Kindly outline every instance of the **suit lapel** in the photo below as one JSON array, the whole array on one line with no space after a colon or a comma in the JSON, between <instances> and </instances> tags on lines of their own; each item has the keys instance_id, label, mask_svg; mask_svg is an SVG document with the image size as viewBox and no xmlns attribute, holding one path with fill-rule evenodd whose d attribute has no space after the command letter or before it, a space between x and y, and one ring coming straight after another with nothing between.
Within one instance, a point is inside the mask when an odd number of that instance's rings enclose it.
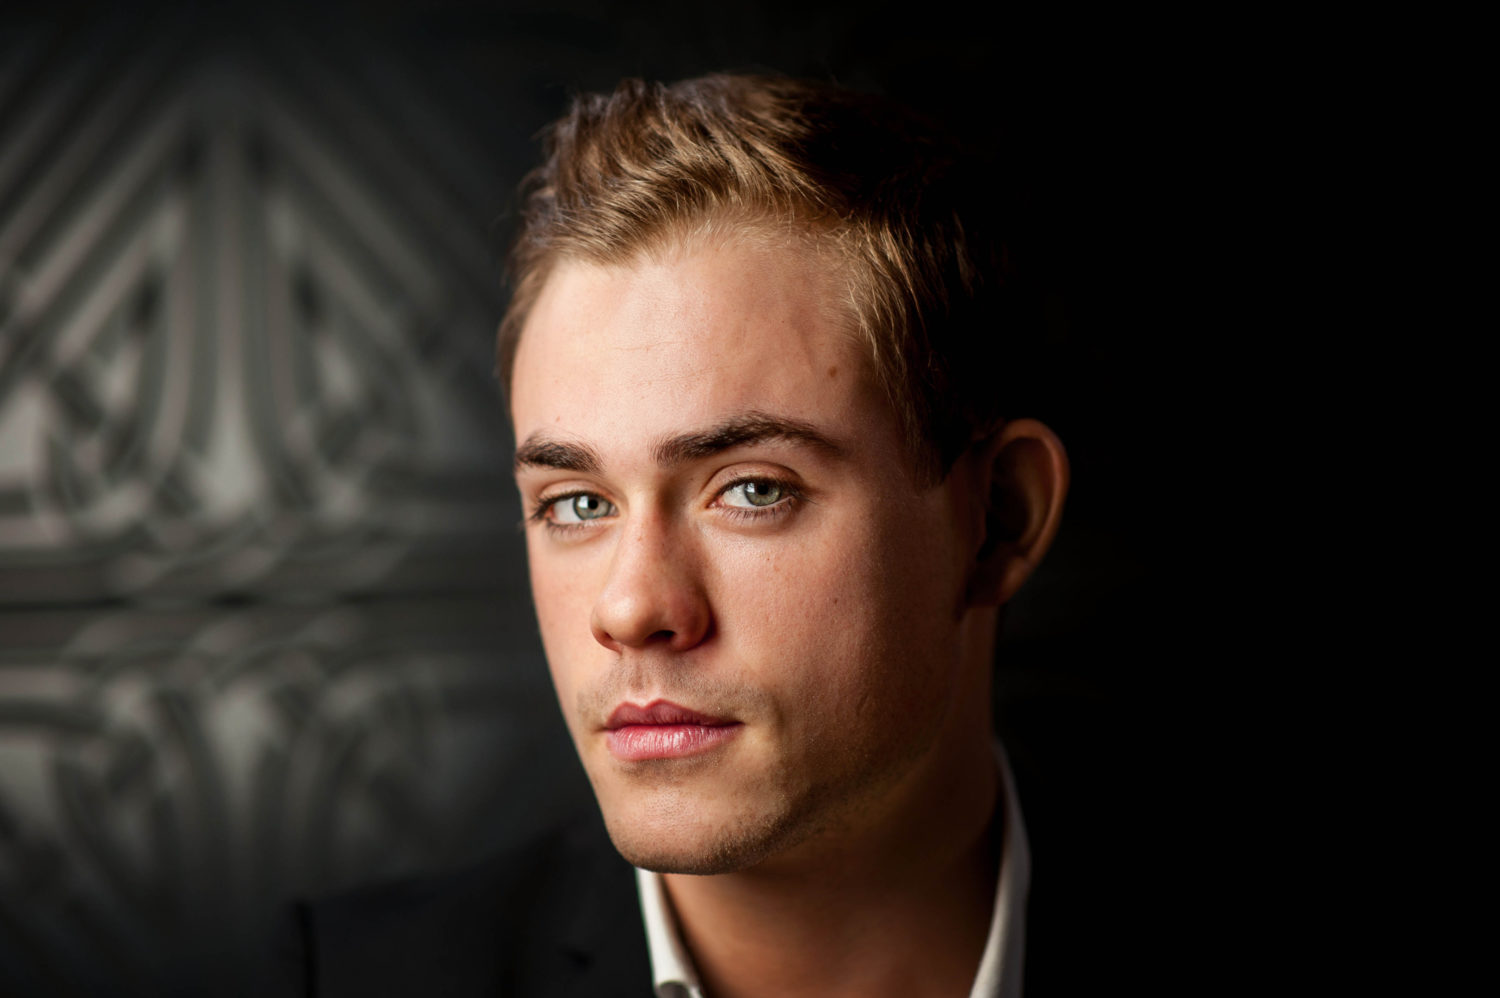
<instances>
[{"instance_id":1,"label":"suit lapel","mask_svg":"<svg viewBox=\"0 0 1500 998\"><path fill-rule=\"evenodd\" d=\"M652 970L633 868L618 855L598 819L576 830L571 841L569 877L572 894L578 901L558 947L567 987L558 993L581 998L646 998L652 994Z\"/></svg>"}]
</instances>

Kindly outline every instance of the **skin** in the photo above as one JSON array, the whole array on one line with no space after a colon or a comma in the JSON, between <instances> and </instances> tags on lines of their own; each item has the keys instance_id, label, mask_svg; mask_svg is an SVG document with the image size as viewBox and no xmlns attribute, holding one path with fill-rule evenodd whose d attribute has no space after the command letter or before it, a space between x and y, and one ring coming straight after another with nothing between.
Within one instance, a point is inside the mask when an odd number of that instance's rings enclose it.
<instances>
[{"instance_id":1,"label":"skin","mask_svg":"<svg viewBox=\"0 0 1500 998\"><path fill-rule=\"evenodd\" d=\"M941 483L921 481L844 313L841 268L803 243L684 243L620 266L561 261L548 279L522 331L511 392L531 576L541 633L561 707L617 849L635 865L667 873L668 892L696 964L713 994L967 994L988 927L996 861L985 846L996 797L987 679L996 613L1049 544L1066 487L1066 458L1046 427L1022 420L965 456ZM611 753L604 725L616 706L663 700L736 723L732 737L705 752L681 758L623 761Z\"/></svg>"}]
</instances>

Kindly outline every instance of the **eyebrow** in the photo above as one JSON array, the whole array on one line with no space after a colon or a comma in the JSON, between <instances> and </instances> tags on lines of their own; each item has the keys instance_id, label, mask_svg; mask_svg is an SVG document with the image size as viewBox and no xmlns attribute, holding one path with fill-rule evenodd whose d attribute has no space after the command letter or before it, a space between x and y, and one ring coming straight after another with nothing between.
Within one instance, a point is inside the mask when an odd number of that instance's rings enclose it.
<instances>
[{"instance_id":1,"label":"eyebrow","mask_svg":"<svg viewBox=\"0 0 1500 998\"><path fill-rule=\"evenodd\" d=\"M659 465L670 466L704 458L737 447L777 440L786 440L813 447L836 457L845 453L842 448L812 424L797 420L752 411L726 420L708 428L661 439L652 446L652 457ZM546 468L590 474L600 473L604 465L597 451L585 444L561 441L547 437L539 431L533 434L517 448L514 463L516 471L526 468Z\"/></svg>"},{"instance_id":2,"label":"eyebrow","mask_svg":"<svg viewBox=\"0 0 1500 998\"><path fill-rule=\"evenodd\" d=\"M740 416L733 417L705 430L687 433L660 440L653 446L652 454L658 464L669 466L703 458L737 447L776 440L787 440L811 446L837 457L843 453L842 449L810 423L753 411Z\"/></svg>"},{"instance_id":3,"label":"eyebrow","mask_svg":"<svg viewBox=\"0 0 1500 998\"><path fill-rule=\"evenodd\" d=\"M525 468L546 468L572 471L588 474L598 474L602 469L602 462L594 449L583 444L563 442L549 439L539 433L534 433L517 448L514 460L515 471Z\"/></svg>"}]
</instances>

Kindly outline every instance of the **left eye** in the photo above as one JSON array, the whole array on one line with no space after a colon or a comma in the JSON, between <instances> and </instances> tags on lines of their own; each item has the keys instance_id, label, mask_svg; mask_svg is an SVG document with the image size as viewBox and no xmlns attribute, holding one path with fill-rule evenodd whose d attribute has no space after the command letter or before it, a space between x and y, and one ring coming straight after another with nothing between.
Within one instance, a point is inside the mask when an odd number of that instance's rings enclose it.
<instances>
[{"instance_id":1,"label":"left eye","mask_svg":"<svg viewBox=\"0 0 1500 998\"><path fill-rule=\"evenodd\" d=\"M550 503L547 509L549 517L554 523L568 525L584 523L612 515L615 509L612 503L595 494L584 493L561 498Z\"/></svg>"},{"instance_id":2,"label":"left eye","mask_svg":"<svg viewBox=\"0 0 1500 998\"><path fill-rule=\"evenodd\" d=\"M787 495L788 491L781 483L765 480L746 480L730 486L723 494L726 505L741 508L760 508L774 505Z\"/></svg>"}]
</instances>

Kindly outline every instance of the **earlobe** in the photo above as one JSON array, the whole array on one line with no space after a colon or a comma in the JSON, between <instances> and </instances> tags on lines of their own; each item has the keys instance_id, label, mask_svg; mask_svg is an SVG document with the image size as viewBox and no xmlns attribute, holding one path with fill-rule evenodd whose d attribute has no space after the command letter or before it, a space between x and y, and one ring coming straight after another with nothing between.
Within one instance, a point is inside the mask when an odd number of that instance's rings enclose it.
<instances>
[{"instance_id":1,"label":"earlobe","mask_svg":"<svg viewBox=\"0 0 1500 998\"><path fill-rule=\"evenodd\" d=\"M976 606L998 606L1010 600L1046 554L1056 534L1070 481L1070 466L1061 440L1045 425L1029 418L1007 422L992 438L979 445L972 456L980 462L978 483L984 490L983 539L979 545L968 591L969 604Z\"/></svg>"}]
</instances>

